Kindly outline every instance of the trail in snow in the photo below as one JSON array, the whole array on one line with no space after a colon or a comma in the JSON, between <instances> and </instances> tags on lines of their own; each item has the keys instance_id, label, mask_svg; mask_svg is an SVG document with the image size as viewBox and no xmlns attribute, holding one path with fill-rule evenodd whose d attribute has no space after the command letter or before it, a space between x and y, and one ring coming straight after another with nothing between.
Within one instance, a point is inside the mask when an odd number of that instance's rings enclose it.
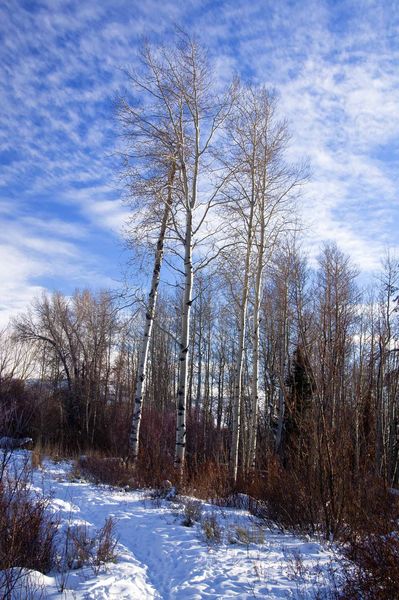
<instances>
[{"instance_id":1,"label":"trail in snow","mask_svg":"<svg viewBox=\"0 0 399 600\"><path fill-rule=\"evenodd\" d=\"M152 501L145 491L121 491L81 481L70 482L70 464L46 461L43 469L34 471L33 488L46 494L51 493L53 510L61 517L61 524L86 524L95 528L101 528L106 517L111 516L117 520L117 532L119 537L118 558L115 564L110 563L97 575L88 567L69 572L66 582L66 590L60 594L60 576L55 573L41 579L48 599L143 600L151 599L174 600L242 599L265 598L275 599L290 598L311 598L316 581L321 581L331 560L331 554L316 542L306 541L264 528L264 543L243 545L228 543L228 531L233 532L237 526L248 528L259 527L245 510L222 509L204 503L204 513L215 513L219 523L225 533L222 544L209 547L202 535L200 525L190 528L182 526L182 510L177 503ZM293 580L289 559L300 554L307 571L307 575L300 580Z\"/></svg>"}]
</instances>

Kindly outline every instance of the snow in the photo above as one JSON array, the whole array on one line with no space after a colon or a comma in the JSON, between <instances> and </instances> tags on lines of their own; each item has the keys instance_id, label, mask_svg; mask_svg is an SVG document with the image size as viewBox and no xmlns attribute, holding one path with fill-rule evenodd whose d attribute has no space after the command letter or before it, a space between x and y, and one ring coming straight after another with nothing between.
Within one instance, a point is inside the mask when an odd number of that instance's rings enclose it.
<instances>
[{"instance_id":1,"label":"snow","mask_svg":"<svg viewBox=\"0 0 399 600\"><path fill-rule=\"evenodd\" d=\"M5 436L1 437L0 438L0 448L6 449L10 449L21 448L33 442L32 438L28 437L22 438L16 438Z\"/></svg>"},{"instance_id":2,"label":"snow","mask_svg":"<svg viewBox=\"0 0 399 600\"><path fill-rule=\"evenodd\" d=\"M45 592L44 597L51 599L142 600L151 599L174 600L281 598L311 598L315 588L328 590L328 570L333 560L333 552L315 541L300 539L263 526L244 509L221 508L204 502L202 519L214 515L222 532L221 542L213 544L207 541L199 523L192 527L183 527L183 506L176 501L153 500L148 491L124 491L71 479L71 464L67 462L57 463L45 461L42 469L34 470L32 483L34 491L52 495L51 506L64 528L70 525L85 524L90 528L100 529L109 515L116 519L116 528L119 539L116 562L107 564L97 574L89 567L69 571L64 575L54 572L45 576L30 573ZM20 458L30 453L21 450L14 453ZM246 539L247 533L255 542Z\"/></svg>"}]
</instances>

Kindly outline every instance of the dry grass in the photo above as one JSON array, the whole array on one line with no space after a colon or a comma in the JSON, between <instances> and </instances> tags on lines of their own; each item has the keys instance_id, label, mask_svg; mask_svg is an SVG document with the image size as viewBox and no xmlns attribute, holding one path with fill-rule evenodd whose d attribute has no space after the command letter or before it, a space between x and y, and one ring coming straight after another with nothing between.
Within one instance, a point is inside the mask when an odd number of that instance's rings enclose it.
<instances>
[{"instance_id":1,"label":"dry grass","mask_svg":"<svg viewBox=\"0 0 399 600\"><path fill-rule=\"evenodd\" d=\"M219 524L215 515L211 514L202 519L201 524L202 531L204 538L208 545L212 546L221 543L222 539L222 529Z\"/></svg>"},{"instance_id":2,"label":"dry grass","mask_svg":"<svg viewBox=\"0 0 399 600\"><path fill-rule=\"evenodd\" d=\"M136 487L136 481L133 469L120 458L116 457L102 456L98 453L80 457L75 464L73 474L77 477L82 476L87 479L92 481L96 484L101 483L117 487Z\"/></svg>"},{"instance_id":3,"label":"dry grass","mask_svg":"<svg viewBox=\"0 0 399 600\"><path fill-rule=\"evenodd\" d=\"M191 527L197 522L200 522L202 513L202 504L200 501L189 499L184 500L184 518L182 523L184 526Z\"/></svg>"}]
</instances>

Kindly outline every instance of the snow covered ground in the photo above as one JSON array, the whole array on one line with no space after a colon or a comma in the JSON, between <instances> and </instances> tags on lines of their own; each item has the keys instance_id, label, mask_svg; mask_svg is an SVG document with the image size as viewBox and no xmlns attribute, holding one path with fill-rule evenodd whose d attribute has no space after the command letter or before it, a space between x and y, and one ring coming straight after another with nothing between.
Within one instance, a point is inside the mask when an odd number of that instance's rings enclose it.
<instances>
[{"instance_id":1,"label":"snow covered ground","mask_svg":"<svg viewBox=\"0 0 399 600\"><path fill-rule=\"evenodd\" d=\"M41 469L33 472L33 487L37 491L52 495L51 505L59 515L62 525L86 524L90 528L101 528L106 517L113 516L117 522L116 528L119 539L116 562L107 564L96 574L91 567L85 567L62 574L54 572L46 576L30 573L37 590L36 597L55 599L138 600L154 599L175 600L282 598L312 599L316 590L327 589L328 567L333 559L331 552L314 541L305 541L263 526L244 510L220 508L209 504L203 504L202 520L214 515L221 530L221 542L213 544L207 540L200 523L190 527L183 526L183 507L177 502L151 499L149 491L121 491L81 481L70 480L71 464L46 461ZM16 454L19 460L28 453L19 450Z\"/></svg>"}]
</instances>

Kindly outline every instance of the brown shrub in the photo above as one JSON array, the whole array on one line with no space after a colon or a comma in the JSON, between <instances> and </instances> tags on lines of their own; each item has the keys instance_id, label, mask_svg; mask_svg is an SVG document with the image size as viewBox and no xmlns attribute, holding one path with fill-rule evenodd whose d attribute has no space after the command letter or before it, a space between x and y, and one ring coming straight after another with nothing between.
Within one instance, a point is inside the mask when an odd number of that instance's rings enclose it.
<instances>
[{"instance_id":1,"label":"brown shrub","mask_svg":"<svg viewBox=\"0 0 399 600\"><path fill-rule=\"evenodd\" d=\"M6 569L15 566L22 566L45 573L50 570L53 563L54 553L54 539L57 529L57 523L52 520L47 512L48 500L41 498L31 498L27 489L19 485L13 488L7 483L1 482L0 487L0 569Z\"/></svg>"},{"instance_id":2,"label":"brown shrub","mask_svg":"<svg viewBox=\"0 0 399 600\"><path fill-rule=\"evenodd\" d=\"M342 548L347 561L345 567L345 573L340 596L341 600L392 600L399 597L399 533L397 530L388 535L375 534L365 534L361 536L355 536Z\"/></svg>"},{"instance_id":3,"label":"brown shrub","mask_svg":"<svg viewBox=\"0 0 399 600\"><path fill-rule=\"evenodd\" d=\"M159 488L164 480L170 480L173 484L177 483L176 478L176 474L173 466L175 434L175 425L176 417L174 411L160 411L152 407L148 407L144 409L142 423L140 433L140 450L138 459L135 469L135 477L138 485L145 487L154 487Z\"/></svg>"},{"instance_id":4,"label":"brown shrub","mask_svg":"<svg viewBox=\"0 0 399 600\"><path fill-rule=\"evenodd\" d=\"M200 501L190 499L186 499L183 503L184 509L184 516L182 524L187 527L191 527L197 522L201 521L202 509L202 505Z\"/></svg>"},{"instance_id":5,"label":"brown shrub","mask_svg":"<svg viewBox=\"0 0 399 600\"><path fill-rule=\"evenodd\" d=\"M122 458L116 457L102 456L98 453L90 455L86 455L79 458L76 464L74 471L74 475L81 475L85 478L90 480L97 484L101 483L117 487L132 487L135 483L134 475L131 467L124 462Z\"/></svg>"},{"instance_id":6,"label":"brown shrub","mask_svg":"<svg viewBox=\"0 0 399 600\"><path fill-rule=\"evenodd\" d=\"M104 564L108 562L114 562L117 556L116 551L118 540L115 529L116 527L116 521L111 516L105 519L103 527L93 532L86 524L74 525L68 526L62 539L63 543L57 566L58 572L59 588L65 589L70 569L78 569L89 564L96 575Z\"/></svg>"},{"instance_id":7,"label":"brown shrub","mask_svg":"<svg viewBox=\"0 0 399 600\"><path fill-rule=\"evenodd\" d=\"M20 585L19 581L23 575L23 568L31 569L46 573L54 566L55 558L55 537L59 525L48 511L49 499L32 497L29 487L28 471L23 470L16 479L12 477L5 471L0 482L0 584L4 598L10 597L15 586Z\"/></svg>"},{"instance_id":8,"label":"brown shrub","mask_svg":"<svg viewBox=\"0 0 399 600\"><path fill-rule=\"evenodd\" d=\"M219 464L213 460L210 460L198 466L195 470L187 468L186 473L186 479L183 487L185 492L202 499L224 499L229 497L233 491L231 485L228 466L223 464Z\"/></svg>"},{"instance_id":9,"label":"brown shrub","mask_svg":"<svg viewBox=\"0 0 399 600\"><path fill-rule=\"evenodd\" d=\"M211 514L204 517L201 522L201 526L204 539L209 546L217 545L217 544L221 543L223 531L217 520L216 514Z\"/></svg>"},{"instance_id":10,"label":"brown shrub","mask_svg":"<svg viewBox=\"0 0 399 600\"><path fill-rule=\"evenodd\" d=\"M118 540L116 533L116 520L112 517L107 517L102 528L96 533L96 551L94 555L92 567L96 574L103 565L109 562L115 562L117 556L116 551Z\"/></svg>"},{"instance_id":11,"label":"brown shrub","mask_svg":"<svg viewBox=\"0 0 399 600\"><path fill-rule=\"evenodd\" d=\"M294 469L292 464L284 467L278 457L270 459L267 472L264 477L254 478L248 488L259 500L250 505L250 510L270 523L275 523L284 529L301 534L317 534L327 539L334 538L341 557L341 573L335 576L336 591L334 596L343 600L392 600L399 597L399 498L388 490L383 480L364 468L356 474L339 467L336 462L332 466L334 477L329 477L325 465L316 464Z\"/></svg>"}]
</instances>

